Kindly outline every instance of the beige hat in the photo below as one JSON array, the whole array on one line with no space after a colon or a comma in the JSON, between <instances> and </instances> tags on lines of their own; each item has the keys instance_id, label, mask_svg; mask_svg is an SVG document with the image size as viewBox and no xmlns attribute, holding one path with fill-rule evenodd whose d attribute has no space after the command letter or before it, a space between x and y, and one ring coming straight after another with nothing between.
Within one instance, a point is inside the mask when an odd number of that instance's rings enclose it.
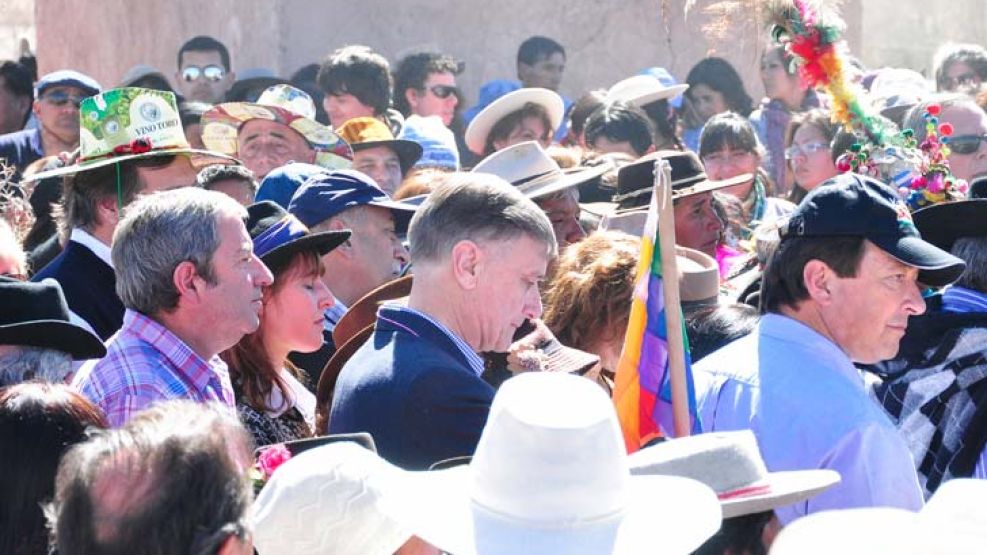
<instances>
[{"instance_id":1,"label":"beige hat","mask_svg":"<svg viewBox=\"0 0 987 555\"><path fill-rule=\"evenodd\" d=\"M689 84L681 84L666 86L652 75L636 75L620 81L612 86L606 93L605 101L610 102L619 100L641 107L653 102L674 97L683 93L689 88Z\"/></svg>"},{"instance_id":2,"label":"beige hat","mask_svg":"<svg viewBox=\"0 0 987 555\"><path fill-rule=\"evenodd\" d=\"M482 155L488 136L495 125L504 117L522 108L529 103L541 105L546 109L552 127L551 132L555 131L562 123L564 115L564 102L558 94L548 89L538 88L522 88L504 95L493 102L476 115L470 123L465 133L465 141L469 149L476 154Z\"/></svg>"},{"instance_id":3,"label":"beige hat","mask_svg":"<svg viewBox=\"0 0 987 555\"><path fill-rule=\"evenodd\" d=\"M680 300L683 304L700 305L717 304L719 295L719 274L718 265L715 259L700 251L676 245L677 266L679 273L679 284Z\"/></svg>"},{"instance_id":4,"label":"beige hat","mask_svg":"<svg viewBox=\"0 0 987 555\"><path fill-rule=\"evenodd\" d=\"M724 519L767 511L812 497L839 482L840 475L833 470L807 470L769 473L759 452L754 434L749 430L731 432L709 433L669 440L641 450L629 456L630 471L635 475L666 475L686 477L701 481L712 488L719 496Z\"/></svg>"},{"instance_id":5,"label":"beige hat","mask_svg":"<svg viewBox=\"0 0 987 555\"><path fill-rule=\"evenodd\" d=\"M488 173L498 176L512 184L525 196L534 200L567 189L577 186L603 174L608 168L605 164L572 172L564 172L537 141L527 141L503 149L488 156L473 168L472 173Z\"/></svg>"}]
</instances>

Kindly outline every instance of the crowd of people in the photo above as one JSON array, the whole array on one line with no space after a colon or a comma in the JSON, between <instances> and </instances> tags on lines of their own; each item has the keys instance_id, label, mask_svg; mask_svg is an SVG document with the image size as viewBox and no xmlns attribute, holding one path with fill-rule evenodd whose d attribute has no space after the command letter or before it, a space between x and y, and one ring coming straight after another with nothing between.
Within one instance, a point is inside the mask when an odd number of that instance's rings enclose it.
<instances>
[{"instance_id":1,"label":"crowd of people","mask_svg":"<svg viewBox=\"0 0 987 555\"><path fill-rule=\"evenodd\" d=\"M345 45L286 79L265 68L234 72L234 57L218 39L199 35L180 45L174 74L135 65L110 88L74 68L38 74L30 56L0 66L0 446L0 553L114 553L565 554L968 553L987 540L987 512L983 511L987 457L987 48L948 43L939 50L931 79L911 70L846 63L863 109L906 146L895 151L866 130L843 122L825 90L810 85L790 44L766 43L759 72L766 96L757 103L736 70L722 57L700 59L681 81L659 66L570 100L560 93L568 57L561 43L538 35L521 43L515 79L489 80L472 106L455 81L468 68L449 53L419 52L392 63L368 46ZM691 364L690 390L698 434L628 446L612 401L641 274L649 271L643 240L659 167L668 167L678 276L664 276L679 292Z\"/></svg>"}]
</instances>

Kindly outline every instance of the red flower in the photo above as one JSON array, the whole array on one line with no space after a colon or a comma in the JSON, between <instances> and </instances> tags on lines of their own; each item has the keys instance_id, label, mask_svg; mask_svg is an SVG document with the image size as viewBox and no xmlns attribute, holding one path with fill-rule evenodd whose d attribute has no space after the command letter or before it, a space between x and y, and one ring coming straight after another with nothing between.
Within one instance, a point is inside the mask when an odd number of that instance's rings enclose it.
<instances>
[{"instance_id":1,"label":"red flower","mask_svg":"<svg viewBox=\"0 0 987 555\"><path fill-rule=\"evenodd\" d=\"M276 444L268 447L261 451L257 460L257 464L264 476L265 480L270 478L277 468L292 457L291 452L282 444Z\"/></svg>"},{"instance_id":2,"label":"red flower","mask_svg":"<svg viewBox=\"0 0 987 555\"><path fill-rule=\"evenodd\" d=\"M944 136L948 136L952 135L954 130L952 125L949 123L942 123L939 128L939 133Z\"/></svg>"},{"instance_id":3,"label":"red flower","mask_svg":"<svg viewBox=\"0 0 987 555\"><path fill-rule=\"evenodd\" d=\"M152 145L150 139L144 138L138 138L128 144L119 145L114 148L112 152L115 155L143 154L152 150Z\"/></svg>"},{"instance_id":4,"label":"red flower","mask_svg":"<svg viewBox=\"0 0 987 555\"><path fill-rule=\"evenodd\" d=\"M940 114L941 109L939 105L937 104L932 104L927 107L927 109L928 113L932 116L936 116Z\"/></svg>"}]
</instances>

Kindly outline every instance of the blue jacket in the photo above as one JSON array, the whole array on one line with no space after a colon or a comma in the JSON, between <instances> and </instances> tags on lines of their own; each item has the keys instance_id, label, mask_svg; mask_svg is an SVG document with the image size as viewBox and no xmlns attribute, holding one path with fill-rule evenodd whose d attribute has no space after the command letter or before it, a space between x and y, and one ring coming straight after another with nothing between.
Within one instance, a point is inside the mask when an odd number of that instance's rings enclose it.
<instances>
[{"instance_id":1,"label":"blue jacket","mask_svg":"<svg viewBox=\"0 0 987 555\"><path fill-rule=\"evenodd\" d=\"M344 366L336 383L329 423L329 433L369 432L373 437L380 455L390 462L406 469L424 469L434 462L454 457L473 454L485 423L495 390L471 370L467 359L448 335L420 315L385 306L379 310L375 332Z\"/></svg>"},{"instance_id":2,"label":"blue jacket","mask_svg":"<svg viewBox=\"0 0 987 555\"><path fill-rule=\"evenodd\" d=\"M42 147L39 129L28 129L0 135L0 158L6 158L7 164L15 167L15 173L13 177L15 181L19 180L22 172L29 164L39 159L44 155Z\"/></svg>"}]
</instances>

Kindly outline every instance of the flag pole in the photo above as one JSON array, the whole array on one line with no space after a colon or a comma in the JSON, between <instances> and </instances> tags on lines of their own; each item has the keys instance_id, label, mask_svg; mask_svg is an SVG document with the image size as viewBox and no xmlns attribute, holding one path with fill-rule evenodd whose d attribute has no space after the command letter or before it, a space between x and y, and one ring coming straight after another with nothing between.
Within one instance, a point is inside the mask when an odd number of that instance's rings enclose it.
<instances>
[{"instance_id":1,"label":"flag pole","mask_svg":"<svg viewBox=\"0 0 987 555\"><path fill-rule=\"evenodd\" d=\"M676 256L673 202L671 194L671 171L669 163L664 160L657 160L655 166L655 194L658 210L658 233L660 249L662 277L668 349L668 367L671 390L673 417L674 437L684 437L689 435L691 430L688 397L685 370L685 348L678 279L679 275Z\"/></svg>"}]
</instances>

